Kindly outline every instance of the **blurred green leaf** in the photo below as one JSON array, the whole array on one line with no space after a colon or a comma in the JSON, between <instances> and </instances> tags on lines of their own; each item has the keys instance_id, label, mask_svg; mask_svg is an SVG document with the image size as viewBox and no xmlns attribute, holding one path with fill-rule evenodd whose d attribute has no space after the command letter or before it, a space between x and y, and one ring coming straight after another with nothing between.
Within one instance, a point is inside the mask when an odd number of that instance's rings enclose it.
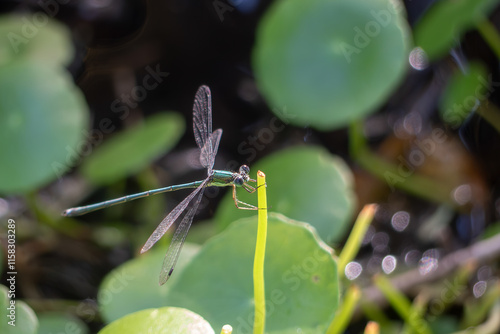
<instances>
[{"instance_id":1,"label":"blurred green leaf","mask_svg":"<svg viewBox=\"0 0 500 334\"><path fill-rule=\"evenodd\" d=\"M453 317L449 316L442 316L435 318L435 320L429 323L432 330L432 333L437 333L442 334L455 333L460 330L459 329L459 325L457 319Z\"/></svg>"},{"instance_id":2,"label":"blurred green leaf","mask_svg":"<svg viewBox=\"0 0 500 334\"><path fill-rule=\"evenodd\" d=\"M443 120L455 128L459 127L469 114L474 109L491 94L490 87L491 82L487 76L486 70L481 64L475 63L471 63L467 70L466 74L457 71L451 78L442 96L440 104L440 110Z\"/></svg>"},{"instance_id":3,"label":"blurred green leaf","mask_svg":"<svg viewBox=\"0 0 500 334\"><path fill-rule=\"evenodd\" d=\"M393 2L386 0L309 0L282 0L276 2L271 6L259 25L253 57L253 63L259 88L271 105L275 107L275 112L284 122L302 126L311 126L321 130L326 130L341 127L373 111L384 102L403 76L408 63L407 59L410 41L408 28L402 12L403 6L394 7Z\"/></svg>"},{"instance_id":4,"label":"blurred green leaf","mask_svg":"<svg viewBox=\"0 0 500 334\"><path fill-rule=\"evenodd\" d=\"M431 60L436 59L446 54L457 42L466 31L472 28L481 20L485 19L489 12L498 4L498 0L441 0L434 4L430 10L425 15L416 25L414 31L415 40L416 44L426 51L427 55Z\"/></svg>"},{"instance_id":5,"label":"blurred green leaf","mask_svg":"<svg viewBox=\"0 0 500 334\"><path fill-rule=\"evenodd\" d=\"M497 321L500 310L500 286L490 281L488 282L484 282L486 290L484 292L480 297L464 299L463 315L460 319L459 327L464 328L468 328L472 327L477 329L477 333L493 332L498 326L498 322ZM474 289L473 293L478 291ZM490 324L489 320L493 320Z\"/></svg>"},{"instance_id":6,"label":"blurred green leaf","mask_svg":"<svg viewBox=\"0 0 500 334\"><path fill-rule=\"evenodd\" d=\"M9 193L18 193L27 192L43 185L61 176L74 162L77 157L78 147L84 139L84 130L87 125L88 111L85 100L78 88L74 85L73 80L63 69L56 69L29 62L14 62L6 66L0 68L0 155L2 159L0 166L0 192Z\"/></svg>"},{"instance_id":7,"label":"blurred green leaf","mask_svg":"<svg viewBox=\"0 0 500 334\"><path fill-rule=\"evenodd\" d=\"M69 333L88 334L89 331L85 323L80 319L68 314L64 313L48 312L50 313L43 313L38 315L39 325L38 333L42 334L49 333Z\"/></svg>"},{"instance_id":8,"label":"blurred green leaf","mask_svg":"<svg viewBox=\"0 0 500 334\"><path fill-rule=\"evenodd\" d=\"M264 266L266 297L266 333L311 333L323 333L339 304L339 288L336 262L332 256L331 251L317 236L313 229L307 224L295 222L275 213L269 216L265 264ZM235 221L229 228L207 242L171 285L166 297L167 304L188 308L200 314L211 323L214 328L221 328L225 323L233 326L235 333L252 333L254 311L252 273L256 239L257 217Z\"/></svg>"},{"instance_id":9,"label":"blurred green leaf","mask_svg":"<svg viewBox=\"0 0 500 334\"><path fill-rule=\"evenodd\" d=\"M67 66L74 57L74 51L69 30L62 24L49 18L44 12L37 12L35 13L30 13L7 15L0 16L0 67L14 61L29 61L41 63L45 65L56 65Z\"/></svg>"},{"instance_id":10,"label":"blurred green leaf","mask_svg":"<svg viewBox=\"0 0 500 334\"><path fill-rule=\"evenodd\" d=\"M143 123L133 128L117 134L112 138L96 148L94 152L86 159L82 165L82 174L95 184L108 184L130 175L137 173L148 165L155 159L167 152L177 143L184 131L184 125L182 117L176 113L160 113L146 119Z\"/></svg>"},{"instance_id":11,"label":"blurred green leaf","mask_svg":"<svg viewBox=\"0 0 500 334\"><path fill-rule=\"evenodd\" d=\"M202 317L186 309L169 307L143 310L128 315L112 323L101 330L99 334L145 333L166 334L176 333L177 334L206 334L215 333L209 323L205 321Z\"/></svg>"},{"instance_id":12,"label":"blurred green leaf","mask_svg":"<svg viewBox=\"0 0 500 334\"><path fill-rule=\"evenodd\" d=\"M199 246L186 243L183 248L175 268L175 272L166 284L162 286L159 285L159 276L161 268L167 249L166 247L157 247L145 254L141 255L134 259L129 261L115 269L107 275L100 286L98 295L99 309L104 319L108 322L114 321L130 313L149 308L162 307L168 304L166 296L173 282L177 280L186 264L199 251Z\"/></svg>"},{"instance_id":13,"label":"blurred green leaf","mask_svg":"<svg viewBox=\"0 0 500 334\"><path fill-rule=\"evenodd\" d=\"M305 146L291 148L267 157L257 162L252 168L254 174L260 169L266 174L268 206L270 211L281 213L293 219L306 222L314 226L321 238L327 242L340 240L348 228L355 205L355 199L353 191L353 178L349 169L341 158L332 155L325 150L318 147ZM222 229L238 218L247 217L256 213L250 211L236 209L232 197L232 192L228 192L218 208L215 219L218 225ZM256 204L256 194L250 194L240 188L236 190L239 199L247 203Z\"/></svg>"},{"instance_id":14,"label":"blurred green leaf","mask_svg":"<svg viewBox=\"0 0 500 334\"><path fill-rule=\"evenodd\" d=\"M481 240L484 240L492 237L498 234L500 234L500 222L497 221L497 222L492 223L485 227L485 228L480 237Z\"/></svg>"},{"instance_id":15,"label":"blurred green leaf","mask_svg":"<svg viewBox=\"0 0 500 334\"><path fill-rule=\"evenodd\" d=\"M0 287L0 315L1 319L0 324L0 333L5 334L37 334L38 322L36 315L28 305L21 301L16 299L16 294L11 300L9 297L9 289L1 284ZM14 282L14 290L16 286ZM15 304L11 304L13 300Z\"/></svg>"},{"instance_id":16,"label":"blurred green leaf","mask_svg":"<svg viewBox=\"0 0 500 334\"><path fill-rule=\"evenodd\" d=\"M381 325L380 328L380 333L387 334L399 334L404 333L401 323L394 321L393 322Z\"/></svg>"}]
</instances>

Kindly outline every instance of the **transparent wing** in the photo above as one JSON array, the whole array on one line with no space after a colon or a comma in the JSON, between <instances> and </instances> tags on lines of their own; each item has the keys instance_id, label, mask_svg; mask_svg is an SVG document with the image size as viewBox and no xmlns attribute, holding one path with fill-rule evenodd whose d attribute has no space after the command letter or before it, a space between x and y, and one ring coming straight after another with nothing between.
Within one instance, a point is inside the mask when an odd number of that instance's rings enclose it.
<instances>
[{"instance_id":1,"label":"transparent wing","mask_svg":"<svg viewBox=\"0 0 500 334\"><path fill-rule=\"evenodd\" d=\"M222 132L222 130L217 130L212 133L212 115L211 94L210 89L206 86L201 86L196 93L193 109L193 129L196 142L201 151L200 156L200 163L211 172L215 159L215 157Z\"/></svg>"},{"instance_id":2,"label":"transparent wing","mask_svg":"<svg viewBox=\"0 0 500 334\"><path fill-rule=\"evenodd\" d=\"M182 220L180 224L177 228L173 236L171 243L167 252L165 256L160 274L159 283L161 286L169 279L172 274L180 253L180 252L185 240L192 222L193 218L197 211L203 195L203 191L201 191L196 198L193 203L191 207Z\"/></svg>"},{"instance_id":3,"label":"transparent wing","mask_svg":"<svg viewBox=\"0 0 500 334\"><path fill-rule=\"evenodd\" d=\"M222 129L217 129L212 133L212 137L211 142L207 143L201 150L200 158L200 162L204 167L208 168L208 173L210 176L215 160L215 156L216 156L219 144L222 134ZM211 143L211 147L209 146Z\"/></svg>"},{"instance_id":4,"label":"transparent wing","mask_svg":"<svg viewBox=\"0 0 500 334\"><path fill-rule=\"evenodd\" d=\"M211 94L210 89L206 86L201 86L196 93L193 108L193 127L195 139L197 144L200 149L203 149L205 146L212 147L212 145L207 145L208 142L211 142L212 138L212 117Z\"/></svg>"},{"instance_id":5,"label":"transparent wing","mask_svg":"<svg viewBox=\"0 0 500 334\"><path fill-rule=\"evenodd\" d=\"M150 236L142 248L140 253L143 253L149 250L166 232L170 227L177 219L186 208L194 197L195 197L207 183L209 179L207 178L188 196L171 211L161 222ZM194 204L199 204L198 202Z\"/></svg>"}]
</instances>

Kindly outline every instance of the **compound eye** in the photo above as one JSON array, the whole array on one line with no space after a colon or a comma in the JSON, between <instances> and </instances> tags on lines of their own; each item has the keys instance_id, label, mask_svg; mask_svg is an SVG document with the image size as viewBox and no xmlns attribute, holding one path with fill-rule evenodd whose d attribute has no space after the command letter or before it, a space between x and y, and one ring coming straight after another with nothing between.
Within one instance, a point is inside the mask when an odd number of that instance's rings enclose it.
<instances>
[{"instance_id":1,"label":"compound eye","mask_svg":"<svg viewBox=\"0 0 500 334\"><path fill-rule=\"evenodd\" d=\"M242 186L244 183L244 179L240 176L239 176L235 178L233 182L238 186Z\"/></svg>"},{"instance_id":2,"label":"compound eye","mask_svg":"<svg viewBox=\"0 0 500 334\"><path fill-rule=\"evenodd\" d=\"M250 172L250 168L246 165L242 165L241 167L240 165L239 172L241 174L248 174Z\"/></svg>"}]
</instances>

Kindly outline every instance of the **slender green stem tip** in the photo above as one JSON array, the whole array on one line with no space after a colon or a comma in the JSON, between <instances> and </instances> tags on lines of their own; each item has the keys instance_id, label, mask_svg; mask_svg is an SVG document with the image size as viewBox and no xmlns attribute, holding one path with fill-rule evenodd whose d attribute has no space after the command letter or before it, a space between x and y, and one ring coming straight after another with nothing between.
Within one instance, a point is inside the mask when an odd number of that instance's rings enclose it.
<instances>
[{"instance_id":1,"label":"slender green stem tip","mask_svg":"<svg viewBox=\"0 0 500 334\"><path fill-rule=\"evenodd\" d=\"M378 323L373 321L369 321L366 326L365 329L364 334L379 334L380 332L380 327Z\"/></svg>"},{"instance_id":2,"label":"slender green stem tip","mask_svg":"<svg viewBox=\"0 0 500 334\"><path fill-rule=\"evenodd\" d=\"M428 324L419 312L413 308L410 300L406 296L396 289L394 287L389 279L382 275L376 275L374 278L374 283L384 295L392 307L406 323L412 331L413 333L420 334L432 334L431 330Z\"/></svg>"},{"instance_id":3,"label":"slender green stem tip","mask_svg":"<svg viewBox=\"0 0 500 334\"><path fill-rule=\"evenodd\" d=\"M479 32L499 59L500 59L500 36L495 26L485 17L477 23L477 28Z\"/></svg>"},{"instance_id":4,"label":"slender green stem tip","mask_svg":"<svg viewBox=\"0 0 500 334\"><path fill-rule=\"evenodd\" d=\"M326 332L328 334L343 334L349 323L355 310L355 308L361 296L361 291L358 286L352 285L347 291L341 306L340 307Z\"/></svg>"},{"instance_id":5,"label":"slender green stem tip","mask_svg":"<svg viewBox=\"0 0 500 334\"><path fill-rule=\"evenodd\" d=\"M258 204L258 218L257 237L253 271L254 287L255 316L254 319L254 334L263 334L265 327L265 300L264 277L264 266L265 252L267 233L267 203L265 174L259 170L257 174Z\"/></svg>"},{"instance_id":6,"label":"slender green stem tip","mask_svg":"<svg viewBox=\"0 0 500 334\"><path fill-rule=\"evenodd\" d=\"M377 209L377 205L373 204L368 204L363 207L356 220L353 228L344 247L343 248L339 256L338 265L339 275L342 275L346 265L351 261L352 261L357 254L361 245L362 241L369 226Z\"/></svg>"}]
</instances>

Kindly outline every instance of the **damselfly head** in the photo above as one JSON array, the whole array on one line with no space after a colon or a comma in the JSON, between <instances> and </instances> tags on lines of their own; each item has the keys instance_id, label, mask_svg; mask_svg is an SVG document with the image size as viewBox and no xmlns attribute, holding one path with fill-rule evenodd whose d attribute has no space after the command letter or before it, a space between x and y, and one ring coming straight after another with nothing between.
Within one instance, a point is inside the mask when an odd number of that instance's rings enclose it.
<instances>
[{"instance_id":1,"label":"damselfly head","mask_svg":"<svg viewBox=\"0 0 500 334\"><path fill-rule=\"evenodd\" d=\"M239 174L243 176L246 175L248 175L250 171L250 169L247 165L244 165L240 166L239 170Z\"/></svg>"},{"instance_id":2,"label":"damselfly head","mask_svg":"<svg viewBox=\"0 0 500 334\"><path fill-rule=\"evenodd\" d=\"M233 183L238 186L242 186L245 182L245 179L241 176L239 175L235 177Z\"/></svg>"}]
</instances>

